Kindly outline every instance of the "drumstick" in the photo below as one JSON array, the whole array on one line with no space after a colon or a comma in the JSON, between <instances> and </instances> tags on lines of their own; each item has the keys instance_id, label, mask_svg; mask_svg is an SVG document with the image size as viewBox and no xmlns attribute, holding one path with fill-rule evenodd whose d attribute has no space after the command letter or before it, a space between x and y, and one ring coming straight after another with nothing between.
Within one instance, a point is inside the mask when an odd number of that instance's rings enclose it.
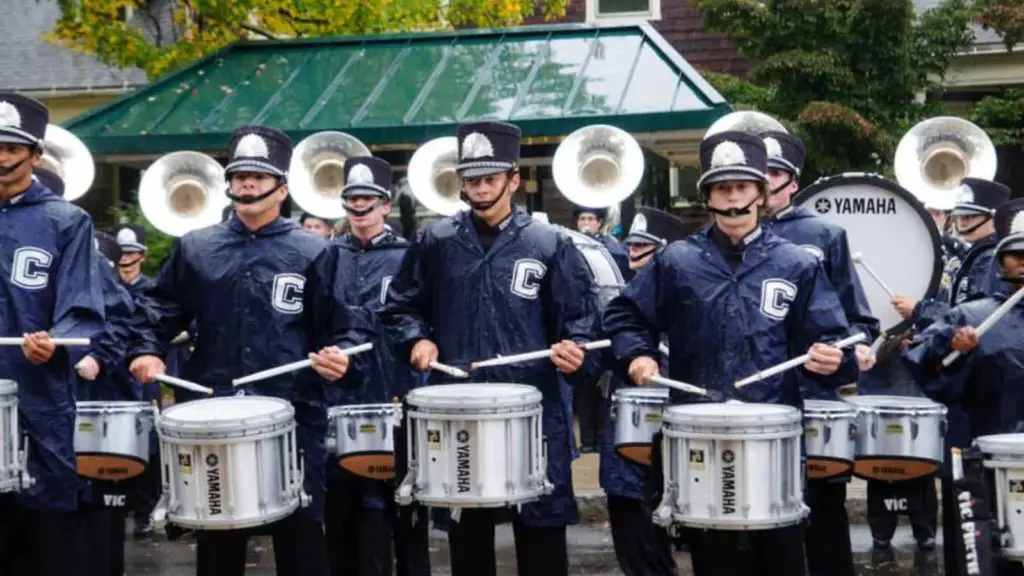
<instances>
[{"instance_id":1,"label":"drumstick","mask_svg":"<svg viewBox=\"0 0 1024 576\"><path fill-rule=\"evenodd\" d=\"M202 393L213 396L214 390L196 383L171 376L164 374L160 374L155 376L154 375L154 380L170 385L189 390Z\"/></svg>"},{"instance_id":2,"label":"drumstick","mask_svg":"<svg viewBox=\"0 0 1024 576\"><path fill-rule=\"evenodd\" d=\"M1014 306L1024 297L1024 290L1017 290L1014 294L1005 301L994 311L977 327L977 331L979 338L1006 314ZM960 357L960 351L953 351L943 359L942 364L944 367L948 367Z\"/></svg>"},{"instance_id":3,"label":"drumstick","mask_svg":"<svg viewBox=\"0 0 1024 576\"><path fill-rule=\"evenodd\" d=\"M89 346L92 341L88 338L51 338L50 342L57 346ZM21 337L0 337L0 345L7 346L23 346L25 338Z\"/></svg>"},{"instance_id":4,"label":"drumstick","mask_svg":"<svg viewBox=\"0 0 1024 576\"><path fill-rule=\"evenodd\" d=\"M440 363L435 361L430 361L429 366L432 370L436 370L458 378L468 378L469 376L468 372L452 366Z\"/></svg>"},{"instance_id":5,"label":"drumstick","mask_svg":"<svg viewBox=\"0 0 1024 576\"><path fill-rule=\"evenodd\" d=\"M884 342L886 337L886 332L881 332L871 345L869 351L869 356L874 357L877 355L878 350Z\"/></svg>"},{"instance_id":6,"label":"drumstick","mask_svg":"<svg viewBox=\"0 0 1024 576\"><path fill-rule=\"evenodd\" d=\"M495 366L499 366L538 359L550 358L552 354L551 349L545 349L525 353L508 356L501 356L494 358L477 362L471 364L472 369ZM588 351L601 349L611 347L611 340L605 340L590 342L580 345L583 349Z\"/></svg>"},{"instance_id":7,"label":"drumstick","mask_svg":"<svg viewBox=\"0 0 1024 576\"><path fill-rule=\"evenodd\" d=\"M761 371L735 383L735 387L739 388L775 375L804 364L808 361L810 354L808 353L798 357L788 360L765 370ZM846 338L832 344L832 347L841 348L858 343L866 339L866 335L862 332Z\"/></svg>"},{"instance_id":8,"label":"drumstick","mask_svg":"<svg viewBox=\"0 0 1024 576\"><path fill-rule=\"evenodd\" d=\"M650 380L652 383L665 386L689 393L704 396L709 396L709 392L707 389L693 385L688 383L659 376L651 376Z\"/></svg>"},{"instance_id":9,"label":"drumstick","mask_svg":"<svg viewBox=\"0 0 1024 576\"><path fill-rule=\"evenodd\" d=\"M896 295L866 261L864 261L862 253L857 253L853 254L853 259L855 263L860 265L876 282L889 296L891 300L896 298Z\"/></svg>"},{"instance_id":10,"label":"drumstick","mask_svg":"<svg viewBox=\"0 0 1024 576\"><path fill-rule=\"evenodd\" d=\"M305 359L254 373L240 378L234 379L232 382L234 386L238 386L266 379L310 367L312 366L312 360ZM364 352L373 348L373 343L366 343L341 350L342 353L349 356Z\"/></svg>"}]
</instances>

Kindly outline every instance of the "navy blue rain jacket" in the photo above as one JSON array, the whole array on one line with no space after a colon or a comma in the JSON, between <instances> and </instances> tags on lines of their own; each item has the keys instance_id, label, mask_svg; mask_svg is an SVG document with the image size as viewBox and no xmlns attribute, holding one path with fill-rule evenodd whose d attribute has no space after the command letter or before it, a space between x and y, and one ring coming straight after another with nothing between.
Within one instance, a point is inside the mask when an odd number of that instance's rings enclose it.
<instances>
[{"instance_id":1,"label":"navy blue rain jacket","mask_svg":"<svg viewBox=\"0 0 1024 576\"><path fill-rule=\"evenodd\" d=\"M953 277L949 292L949 301L935 298L921 300L915 307L912 318L916 330L922 331L935 321L940 318L954 306L1004 291L1003 283L998 279L998 269L994 265L995 248L998 238L993 234L970 246L964 255L960 266Z\"/></svg>"},{"instance_id":2,"label":"navy blue rain jacket","mask_svg":"<svg viewBox=\"0 0 1024 576\"><path fill-rule=\"evenodd\" d=\"M621 295L608 304L602 324L606 336L613 339L613 352L625 369L638 356L658 357L658 333L666 333L671 351L668 377L721 392L724 397L748 402L775 403L802 408L800 380L808 377L824 388L834 388L857 379L857 367L852 348L844 349L844 358L839 370L831 376L820 376L797 368L736 390L734 382L804 353L816 342L830 343L851 335L837 295L817 258L800 248L761 228L750 234L742 261L734 272L711 236L711 228L669 245L628 284ZM691 395L679 396L684 403L700 401Z\"/></svg>"},{"instance_id":3,"label":"navy blue rain jacket","mask_svg":"<svg viewBox=\"0 0 1024 576\"><path fill-rule=\"evenodd\" d=\"M837 293L848 323L853 330L859 330L868 336L868 343L876 338L879 332L879 322L872 314L852 258L847 235L844 229L818 216L804 206L790 206L780 211L768 224L768 228L776 235L797 245L819 258L830 282ZM801 378L804 397L810 399L838 400L839 396L835 389L827 389L817 385L812 379Z\"/></svg>"},{"instance_id":4,"label":"navy blue rain jacket","mask_svg":"<svg viewBox=\"0 0 1024 576\"><path fill-rule=\"evenodd\" d=\"M238 392L231 379L308 357L308 353L328 345L351 346L369 340L372 336L364 318L346 306L336 305L327 279L317 278L314 262L323 251L327 243L301 230L296 223L280 218L255 231L248 230L235 216L225 222L184 235L175 245L148 296L152 304L141 308L146 313L135 315L139 341L130 354L131 359L147 353L166 358L170 341L195 321L196 341L192 358L181 377L213 388L218 396L232 396ZM244 392L289 399L295 408L298 446L304 454L307 490L314 502L306 511L317 519L322 519L324 482L322 476L327 425L325 387L341 383L327 383L309 368L246 385ZM360 357L354 356L346 381L358 381Z\"/></svg>"},{"instance_id":5,"label":"navy blue rain jacket","mask_svg":"<svg viewBox=\"0 0 1024 576\"><path fill-rule=\"evenodd\" d=\"M104 303L100 280L96 276L93 224L87 213L33 180L27 191L13 201L0 204L0 274L6 281L0 284L0 336L15 336L46 329L54 337L75 337L95 339L104 331ZM89 351L84 347L58 347L49 362L38 366L30 364L18 346L0 346L0 377L17 381L21 433L28 436L28 473L36 482L16 496L28 508L51 511L74 511L77 506L77 476L73 441L75 417L75 365Z\"/></svg>"},{"instance_id":6,"label":"navy blue rain jacket","mask_svg":"<svg viewBox=\"0 0 1024 576\"><path fill-rule=\"evenodd\" d=\"M398 345L400 358L407 363L412 345L420 339L431 339L439 349L439 362L463 367L474 361L546 348L563 339L585 342L595 339L598 299L591 273L578 249L552 226L537 221L519 209L515 208L489 250L484 251L468 210L431 224L420 232L416 242L408 248L398 275L391 282L387 301L379 315ZM562 526L579 520L571 482L571 456L574 442L573 425L557 369L550 361L536 361L472 371L471 381L521 383L537 387L543 395L543 432L547 445L547 477L554 485L554 493L522 507L522 521L528 526ZM581 384L596 367L591 365L563 378L570 387ZM430 385L454 380L441 372L430 372ZM596 363L595 355L588 355L588 362Z\"/></svg>"}]
</instances>

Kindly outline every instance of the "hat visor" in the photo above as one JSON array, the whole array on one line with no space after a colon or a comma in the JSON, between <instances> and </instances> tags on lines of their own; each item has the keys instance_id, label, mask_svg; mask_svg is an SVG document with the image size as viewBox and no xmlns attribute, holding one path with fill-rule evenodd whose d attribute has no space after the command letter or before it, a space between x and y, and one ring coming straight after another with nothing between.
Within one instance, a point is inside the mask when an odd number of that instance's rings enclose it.
<instances>
[{"instance_id":1,"label":"hat visor","mask_svg":"<svg viewBox=\"0 0 1024 576\"><path fill-rule=\"evenodd\" d=\"M136 243L123 243L125 244L120 244L120 246L122 253L137 253L146 252L147 248L143 245Z\"/></svg>"},{"instance_id":2,"label":"hat visor","mask_svg":"<svg viewBox=\"0 0 1024 576\"><path fill-rule=\"evenodd\" d=\"M960 216L993 216L993 210L973 204L958 204L954 206L951 215L955 217Z\"/></svg>"},{"instance_id":3,"label":"hat visor","mask_svg":"<svg viewBox=\"0 0 1024 576\"><path fill-rule=\"evenodd\" d=\"M234 161L228 164L225 168L225 173L229 175L240 172L251 173L258 173L267 174L279 177L283 177L285 173L279 169L268 163L255 160L247 160L243 159Z\"/></svg>"},{"instance_id":4,"label":"hat visor","mask_svg":"<svg viewBox=\"0 0 1024 576\"><path fill-rule=\"evenodd\" d=\"M507 172L515 167L512 163L491 161L483 162L469 162L458 165L456 169L461 178L477 178L500 173Z\"/></svg>"},{"instance_id":5,"label":"hat visor","mask_svg":"<svg viewBox=\"0 0 1024 576\"><path fill-rule=\"evenodd\" d=\"M698 184L698 188L702 189L711 184L719 182L730 181L742 181L765 182L766 178L765 174L755 168L737 167L723 167L710 170L700 177Z\"/></svg>"},{"instance_id":6,"label":"hat visor","mask_svg":"<svg viewBox=\"0 0 1024 576\"><path fill-rule=\"evenodd\" d=\"M781 170L793 174L797 174L799 171L792 163L787 160L780 158L769 158L767 161L767 168L772 169Z\"/></svg>"},{"instance_id":7,"label":"hat visor","mask_svg":"<svg viewBox=\"0 0 1024 576\"><path fill-rule=\"evenodd\" d=\"M662 239L647 232L634 231L627 234L627 235L624 241L625 244L657 244L662 242Z\"/></svg>"},{"instance_id":8,"label":"hat visor","mask_svg":"<svg viewBox=\"0 0 1024 576\"><path fill-rule=\"evenodd\" d=\"M0 143L24 145L27 146L33 146L37 145L37 141L26 137L22 135L13 133L6 131L2 128L0 128Z\"/></svg>"},{"instance_id":9,"label":"hat visor","mask_svg":"<svg viewBox=\"0 0 1024 576\"><path fill-rule=\"evenodd\" d=\"M373 184L358 183L345 185L342 190L341 198L348 198L362 196L378 196L390 199L390 195L389 191L380 186Z\"/></svg>"}]
</instances>

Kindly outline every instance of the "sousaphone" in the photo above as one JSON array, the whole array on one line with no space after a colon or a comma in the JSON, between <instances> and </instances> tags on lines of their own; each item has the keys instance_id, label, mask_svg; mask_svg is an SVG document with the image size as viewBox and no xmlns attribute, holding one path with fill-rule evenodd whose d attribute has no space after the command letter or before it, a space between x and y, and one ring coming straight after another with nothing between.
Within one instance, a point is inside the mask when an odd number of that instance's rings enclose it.
<instances>
[{"instance_id":1,"label":"sousaphone","mask_svg":"<svg viewBox=\"0 0 1024 576\"><path fill-rule=\"evenodd\" d=\"M407 183L410 194L421 204L429 210L443 216L449 216L470 207L460 197L462 182L456 170L458 163L458 141L456 137L441 137L428 141L416 150L410 160L407 170Z\"/></svg>"},{"instance_id":2,"label":"sousaphone","mask_svg":"<svg viewBox=\"0 0 1024 576\"><path fill-rule=\"evenodd\" d=\"M180 151L170 153L158 159L146 169L140 182L138 197L140 209L146 218L156 229L169 236L180 237L191 231L221 222L224 210L231 205L226 193L227 186L224 168L213 158L201 153L192 151Z\"/></svg>"},{"instance_id":3,"label":"sousaphone","mask_svg":"<svg viewBox=\"0 0 1024 576\"><path fill-rule=\"evenodd\" d=\"M294 149L289 169L289 190L291 198L303 212L331 220L338 220L344 218L346 213L341 198L342 189L345 185L344 170L345 161L352 157L372 155L368 147L358 139L344 132L332 131L324 131L312 135L302 140Z\"/></svg>"},{"instance_id":4,"label":"sousaphone","mask_svg":"<svg viewBox=\"0 0 1024 576\"><path fill-rule=\"evenodd\" d=\"M721 117L710 126L704 136L705 138L714 134L727 131L738 131L760 136L765 132L771 131L788 133L787 129L776 119L769 115L755 111L737 111Z\"/></svg>"},{"instance_id":5,"label":"sousaphone","mask_svg":"<svg viewBox=\"0 0 1024 576\"><path fill-rule=\"evenodd\" d=\"M95 165L93 157L83 142L73 134L62 127L52 124L47 124L42 147L42 155L39 167L46 169L58 175L64 182L64 197L67 201L72 202L79 199L85 195L91 187L95 177Z\"/></svg>"},{"instance_id":6,"label":"sousaphone","mask_svg":"<svg viewBox=\"0 0 1024 576\"><path fill-rule=\"evenodd\" d=\"M572 132L556 149L552 163L553 179L560 193L575 205L595 209L615 207L635 192L643 178L645 162L642 150L638 142L629 133L611 125L590 125Z\"/></svg>"}]
</instances>

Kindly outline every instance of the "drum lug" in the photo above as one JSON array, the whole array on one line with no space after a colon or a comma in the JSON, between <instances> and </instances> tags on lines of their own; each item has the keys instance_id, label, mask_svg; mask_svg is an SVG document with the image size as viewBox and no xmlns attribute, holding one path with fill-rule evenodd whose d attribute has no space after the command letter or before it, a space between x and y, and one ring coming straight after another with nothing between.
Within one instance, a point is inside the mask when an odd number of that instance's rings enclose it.
<instances>
[{"instance_id":1,"label":"drum lug","mask_svg":"<svg viewBox=\"0 0 1024 576\"><path fill-rule=\"evenodd\" d=\"M638 428L640 425L640 410L633 410L631 417L631 422L634 428Z\"/></svg>"},{"instance_id":2,"label":"drum lug","mask_svg":"<svg viewBox=\"0 0 1024 576\"><path fill-rule=\"evenodd\" d=\"M410 466L406 475L396 490L394 497L395 502L401 506L407 506L413 503L413 499L412 494L414 485L415 475L415 469Z\"/></svg>"},{"instance_id":3,"label":"drum lug","mask_svg":"<svg viewBox=\"0 0 1024 576\"><path fill-rule=\"evenodd\" d=\"M300 507L307 508L311 503L311 498L309 494L304 490L300 488L298 491L298 495L299 499Z\"/></svg>"},{"instance_id":4,"label":"drum lug","mask_svg":"<svg viewBox=\"0 0 1024 576\"><path fill-rule=\"evenodd\" d=\"M652 522L657 525L663 528L668 528L672 523L672 516L673 502L675 499L675 494L676 490L674 484L670 484L666 489L658 506L652 515Z\"/></svg>"},{"instance_id":5,"label":"drum lug","mask_svg":"<svg viewBox=\"0 0 1024 576\"><path fill-rule=\"evenodd\" d=\"M616 421L618 417L618 407L617 403L612 403L610 407L609 416L611 421Z\"/></svg>"},{"instance_id":6,"label":"drum lug","mask_svg":"<svg viewBox=\"0 0 1024 576\"><path fill-rule=\"evenodd\" d=\"M356 424L355 419L350 419L347 425L347 433L350 440L355 440L356 436Z\"/></svg>"},{"instance_id":7,"label":"drum lug","mask_svg":"<svg viewBox=\"0 0 1024 576\"><path fill-rule=\"evenodd\" d=\"M336 437L330 436L325 437L325 447L328 454L335 454L337 451L337 441Z\"/></svg>"},{"instance_id":8,"label":"drum lug","mask_svg":"<svg viewBox=\"0 0 1024 576\"><path fill-rule=\"evenodd\" d=\"M27 465L29 446L29 441L27 436L23 438L23 447L18 456L21 472L20 482L23 489L29 488L35 484L35 479L30 476L28 470Z\"/></svg>"},{"instance_id":9,"label":"drum lug","mask_svg":"<svg viewBox=\"0 0 1024 576\"><path fill-rule=\"evenodd\" d=\"M916 441L918 434L919 430L919 426L915 417L915 419L911 421L911 438Z\"/></svg>"}]
</instances>

